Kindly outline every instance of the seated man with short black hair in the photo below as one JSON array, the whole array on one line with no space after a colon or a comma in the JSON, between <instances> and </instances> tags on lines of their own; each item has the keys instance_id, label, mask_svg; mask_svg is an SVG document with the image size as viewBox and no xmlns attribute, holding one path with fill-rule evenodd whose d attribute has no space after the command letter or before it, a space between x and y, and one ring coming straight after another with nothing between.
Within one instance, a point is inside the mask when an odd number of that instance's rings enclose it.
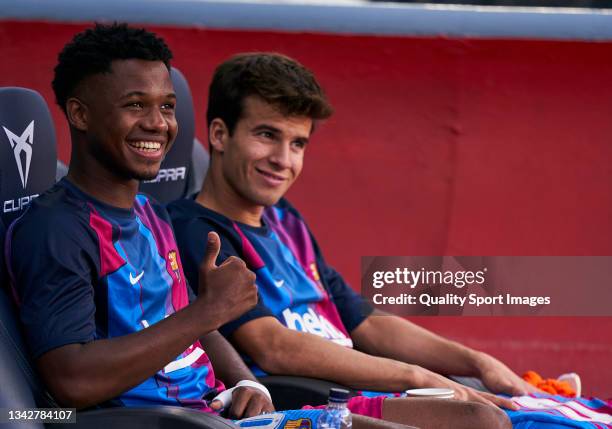
<instances>
[{"instance_id":1,"label":"seated man with short black hair","mask_svg":"<svg viewBox=\"0 0 612 429\"><path fill-rule=\"evenodd\" d=\"M472 404L456 401L441 402L379 397L372 399L376 404L367 410L353 409L357 413L377 412L383 419L397 420L422 427L503 427L509 424L503 412L492 404L514 408L512 401L487 393L479 393L408 362L428 360L433 367L461 374L471 372L466 357L475 352L435 336L400 319L375 341L368 342L367 326L381 333L371 309L325 262L311 234L297 211L282 198L301 172L305 151L317 122L330 116L332 111L323 91L312 73L294 60L278 54L238 54L217 67L210 86L207 116L211 151L211 163L201 192L194 198L175 201L169 206L189 281L197 285L199 275L197 266L206 248L200 237L214 230L222 237L221 253L216 263L238 256L256 273L260 297L258 305L239 318L224 325L221 330L248 358L259 373L295 375L332 380L355 388L397 392L413 387L452 387L459 399L480 402L482 415L471 419L464 410ZM498 376L517 377L501 365L490 358L497 367ZM370 354L352 349L353 343Z\"/></svg>"}]
</instances>

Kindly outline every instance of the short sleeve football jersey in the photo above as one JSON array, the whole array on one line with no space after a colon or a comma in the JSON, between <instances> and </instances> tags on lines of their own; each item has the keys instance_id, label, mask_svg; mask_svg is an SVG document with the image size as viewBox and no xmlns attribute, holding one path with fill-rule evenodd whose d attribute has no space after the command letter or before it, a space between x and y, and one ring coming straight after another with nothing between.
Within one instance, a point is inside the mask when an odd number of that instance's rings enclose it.
<instances>
[{"instance_id":1,"label":"short sleeve football jersey","mask_svg":"<svg viewBox=\"0 0 612 429\"><path fill-rule=\"evenodd\" d=\"M353 291L335 271L326 264L311 234L299 213L284 200L264 211L262 227L255 227L235 222L200 205L191 198L174 202L168 206L177 234L177 238L186 266L186 273L192 284L197 284L197 265L204 255L208 231L216 231L221 236L221 250L218 263L233 255L243 259L249 268L256 273L260 300L256 307L237 319L223 326L220 331L228 337L239 327L250 320L267 316L275 317L288 328L318 335L343 346L352 347L352 341L349 332L359 325L371 312L371 308L360 295ZM263 372L253 364L251 369L259 375Z\"/></svg>"},{"instance_id":2,"label":"short sleeve football jersey","mask_svg":"<svg viewBox=\"0 0 612 429\"><path fill-rule=\"evenodd\" d=\"M88 196L65 178L50 190L35 200L25 214L12 224L7 234L7 254L12 284L19 302L20 317L24 327L26 340L35 358L55 348L74 343L82 343L132 334L149 327L188 305L189 298L186 280L167 211L144 194L137 195L132 209L122 209L107 205ZM211 364L200 343L196 342L150 378L116 398L115 402L130 406L151 404L184 405L208 411L207 400L213 397L224 387L215 377Z\"/></svg>"}]
</instances>

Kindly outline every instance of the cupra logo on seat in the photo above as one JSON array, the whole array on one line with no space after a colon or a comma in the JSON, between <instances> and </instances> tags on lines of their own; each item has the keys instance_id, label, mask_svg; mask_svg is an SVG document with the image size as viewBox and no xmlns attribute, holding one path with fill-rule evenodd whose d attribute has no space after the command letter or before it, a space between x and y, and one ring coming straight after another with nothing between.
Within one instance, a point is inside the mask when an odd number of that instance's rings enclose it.
<instances>
[{"instance_id":1,"label":"cupra logo on seat","mask_svg":"<svg viewBox=\"0 0 612 429\"><path fill-rule=\"evenodd\" d=\"M26 128L20 136L18 136L3 126L3 128L8 138L12 148L23 187L26 188L32 155L32 150L34 127L34 119ZM25 160L23 160L21 154L25 153Z\"/></svg>"}]
</instances>

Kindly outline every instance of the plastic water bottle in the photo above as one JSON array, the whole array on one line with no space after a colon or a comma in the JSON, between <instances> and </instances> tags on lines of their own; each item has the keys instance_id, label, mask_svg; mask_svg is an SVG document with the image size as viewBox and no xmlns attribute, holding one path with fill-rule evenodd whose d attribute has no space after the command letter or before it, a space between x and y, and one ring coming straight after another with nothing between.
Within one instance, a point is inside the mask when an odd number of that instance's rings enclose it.
<instances>
[{"instance_id":1,"label":"plastic water bottle","mask_svg":"<svg viewBox=\"0 0 612 429\"><path fill-rule=\"evenodd\" d=\"M319 429L351 429L352 425L352 421L351 414L347 406L348 401L350 394L348 390L336 388L331 388L329 395L328 404L319 417L317 424Z\"/></svg>"}]
</instances>

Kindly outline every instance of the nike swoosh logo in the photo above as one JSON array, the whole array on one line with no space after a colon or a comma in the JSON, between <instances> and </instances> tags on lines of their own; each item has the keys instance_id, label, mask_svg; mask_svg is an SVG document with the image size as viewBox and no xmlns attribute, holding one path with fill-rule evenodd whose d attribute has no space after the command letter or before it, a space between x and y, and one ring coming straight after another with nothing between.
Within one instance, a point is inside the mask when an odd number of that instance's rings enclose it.
<instances>
[{"instance_id":1,"label":"nike swoosh logo","mask_svg":"<svg viewBox=\"0 0 612 429\"><path fill-rule=\"evenodd\" d=\"M285 279L282 279L278 281L274 281L275 284L277 288L278 288L282 287L285 281L283 280Z\"/></svg>"},{"instance_id":2,"label":"nike swoosh logo","mask_svg":"<svg viewBox=\"0 0 612 429\"><path fill-rule=\"evenodd\" d=\"M135 285L143 276L144 275L144 271L142 271L138 276L134 277L133 276L131 272L130 271L129 278L131 285Z\"/></svg>"}]
</instances>

